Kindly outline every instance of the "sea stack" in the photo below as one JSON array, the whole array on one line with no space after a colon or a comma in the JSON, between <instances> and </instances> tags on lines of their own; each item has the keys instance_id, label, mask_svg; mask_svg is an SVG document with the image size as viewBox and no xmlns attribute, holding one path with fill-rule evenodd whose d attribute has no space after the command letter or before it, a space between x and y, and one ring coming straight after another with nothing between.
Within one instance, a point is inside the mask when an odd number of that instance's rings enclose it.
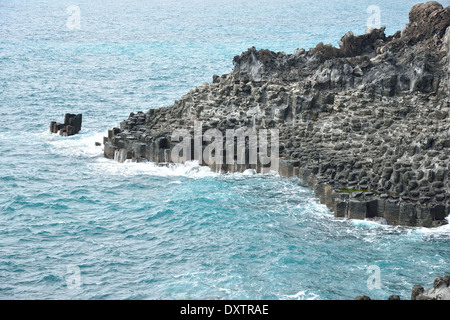
<instances>
[{"instance_id":1,"label":"sea stack","mask_svg":"<svg viewBox=\"0 0 450 320\"><path fill-rule=\"evenodd\" d=\"M328 206L337 217L357 219L382 219L391 225L434 227L447 223L446 218L450 212L450 178L449 174L450 144L450 8L433 1L413 6L409 14L409 22L404 29L387 37L384 28L367 30L366 34L356 36L350 31L341 38L338 47L321 43L309 50L299 49L292 54L252 48L233 59L234 68L231 73L213 77L213 81L199 86L178 100L171 106L132 114L116 128L110 130L104 140L104 154L109 159L139 161L172 162L171 151L180 141L172 141L172 133L178 129L194 135L195 123L202 123L202 132L215 128L224 134L227 129L251 128L256 129L277 129L279 133L279 174L288 177L296 176L313 189L320 202ZM242 171L251 168L264 173L264 165L226 161L224 153L215 156L224 158L220 163L209 166L214 170L228 172ZM250 154L249 145L246 141L246 155ZM194 151L186 158L195 160ZM209 143L201 141L204 151Z\"/></svg>"},{"instance_id":2,"label":"sea stack","mask_svg":"<svg viewBox=\"0 0 450 320\"><path fill-rule=\"evenodd\" d=\"M77 134L78 134L81 129L82 123L82 114L72 114L68 113L66 114L65 115L64 122L63 124L56 122L52 121L50 124L50 132L54 133L58 133L58 132L63 136L71 136Z\"/></svg>"}]
</instances>

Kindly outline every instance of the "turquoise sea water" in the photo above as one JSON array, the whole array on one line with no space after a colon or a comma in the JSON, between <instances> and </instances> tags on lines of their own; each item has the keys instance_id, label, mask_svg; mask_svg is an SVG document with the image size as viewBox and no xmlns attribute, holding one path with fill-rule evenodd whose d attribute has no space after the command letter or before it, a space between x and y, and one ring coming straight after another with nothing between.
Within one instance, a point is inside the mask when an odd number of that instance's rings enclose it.
<instances>
[{"instance_id":1,"label":"turquoise sea water","mask_svg":"<svg viewBox=\"0 0 450 320\"><path fill-rule=\"evenodd\" d=\"M382 25L386 25L388 35L403 28L408 20L408 11L415 1L252 1L77 1L13 1L0 1L0 299L351 299L362 293L381 300L394 293L409 299L412 284L430 285L435 277L450 273L450 228L446 226L431 230L387 226L369 222L336 219L298 179L287 179L272 175L235 174L219 175L193 164L162 169L151 164L117 163L103 157L102 148L95 146L112 126L116 126L132 112L170 105L194 87L232 69L232 57L252 46L291 53L297 48L309 48L320 42L335 44L349 29L358 35L365 31L369 5L379 5ZM66 112L83 113L83 128L79 136L62 137L48 133L50 120L62 121ZM80 8L80 29L70 30L66 24L71 4ZM370 289L367 283L374 265L380 272L380 288Z\"/></svg>"}]
</instances>

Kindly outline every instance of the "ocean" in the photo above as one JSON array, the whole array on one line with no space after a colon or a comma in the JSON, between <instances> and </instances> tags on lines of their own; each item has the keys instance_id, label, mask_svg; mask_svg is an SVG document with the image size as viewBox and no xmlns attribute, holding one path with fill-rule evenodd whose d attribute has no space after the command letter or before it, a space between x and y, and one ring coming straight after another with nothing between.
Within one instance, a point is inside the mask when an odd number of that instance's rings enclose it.
<instances>
[{"instance_id":1,"label":"ocean","mask_svg":"<svg viewBox=\"0 0 450 320\"><path fill-rule=\"evenodd\" d=\"M406 25L410 8L419 1L309 1L164 0L138 1L0 1L0 299L309 299L330 300L353 299L358 295L368 295L375 299L385 299L393 293L409 300L413 284L430 287L435 277L450 274L450 225L434 229L389 226L368 221L337 219L298 178L282 178L275 174L260 175L251 173L218 174L193 162L168 168L149 163L118 163L104 158L102 147L95 146L112 127L117 126L133 112L168 106L195 87L231 70L233 57L253 46L292 54L298 47L308 49L321 42L335 45L347 31L362 35L375 12L389 36ZM62 121L67 112L83 114L83 128L78 136L64 137L49 133L50 121Z\"/></svg>"}]
</instances>

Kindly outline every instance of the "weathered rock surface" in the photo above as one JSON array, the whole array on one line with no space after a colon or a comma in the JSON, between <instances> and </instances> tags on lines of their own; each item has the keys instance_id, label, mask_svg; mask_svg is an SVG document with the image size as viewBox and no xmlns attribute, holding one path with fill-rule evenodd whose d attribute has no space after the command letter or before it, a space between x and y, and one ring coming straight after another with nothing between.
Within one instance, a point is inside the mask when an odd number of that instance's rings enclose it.
<instances>
[{"instance_id":1,"label":"weathered rock surface","mask_svg":"<svg viewBox=\"0 0 450 320\"><path fill-rule=\"evenodd\" d=\"M50 132L55 133L60 133L60 135L65 136L69 136L73 135L78 134L81 129L82 123L82 114L74 114L67 113L65 116L64 122L63 124L56 122L52 121L50 124Z\"/></svg>"},{"instance_id":2,"label":"weathered rock surface","mask_svg":"<svg viewBox=\"0 0 450 320\"><path fill-rule=\"evenodd\" d=\"M411 300L450 300L450 275L447 275L443 277L438 277L434 280L433 287L434 288L426 289L419 285L414 285L412 289ZM355 300L372 300L369 296L362 295L364 296L359 296L355 297ZM400 300L400 297L397 295L391 295L387 300Z\"/></svg>"},{"instance_id":3,"label":"weathered rock surface","mask_svg":"<svg viewBox=\"0 0 450 320\"><path fill-rule=\"evenodd\" d=\"M411 296L411 300L450 300L450 275L447 275L443 277L437 277L433 284L433 288L428 289L424 289L421 285L414 285Z\"/></svg>"},{"instance_id":4,"label":"weathered rock surface","mask_svg":"<svg viewBox=\"0 0 450 320\"><path fill-rule=\"evenodd\" d=\"M252 48L233 59L234 67L232 73L213 77L213 81L198 87L176 101L173 106L133 113L116 128L110 129L104 140L104 153L106 157L120 161L130 160L135 161L171 162L171 151L178 141L171 141L171 134L176 129L184 129L193 134L195 121L201 122L203 131L213 128L223 132L227 129L250 128L275 128L279 130L280 175L299 177L314 190L318 198L338 216L359 219L384 219L388 224L397 225L434 227L444 224L450 211L450 185L449 168L450 146L450 7L445 8L436 1L413 6L409 15L410 21L404 29L390 36L385 35L384 28L368 30L366 34L354 36L350 31L342 37L339 48L321 43L309 50L299 49L292 54ZM225 164L210 166L225 172L242 171L249 168L264 172L264 165Z\"/></svg>"}]
</instances>

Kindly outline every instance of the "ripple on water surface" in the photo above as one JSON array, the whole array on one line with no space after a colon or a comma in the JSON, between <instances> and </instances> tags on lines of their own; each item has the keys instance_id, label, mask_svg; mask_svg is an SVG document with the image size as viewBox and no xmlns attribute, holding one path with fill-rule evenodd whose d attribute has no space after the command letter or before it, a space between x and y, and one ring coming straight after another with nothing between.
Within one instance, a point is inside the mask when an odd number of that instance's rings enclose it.
<instances>
[{"instance_id":1,"label":"ripple on water surface","mask_svg":"<svg viewBox=\"0 0 450 320\"><path fill-rule=\"evenodd\" d=\"M349 29L360 35L366 29L368 1L313 2L309 1L226 1L215 2L195 1L136 1L132 3L80 1L82 29L75 31L65 29L67 5L46 0L25 3L13 0L0 5L0 148L0 298L33 299L352 299L357 295L367 294L374 298L385 299L392 293L408 298L413 284L430 285L436 276L450 274L450 228L445 226L434 230L387 226L365 221L336 220L299 180L251 173L219 175L194 163L162 167L149 163L117 163L104 158L102 148L95 146L112 127L116 126L132 112L170 105L194 87L232 69L232 57L252 46L293 53L296 48L309 48L320 42L335 44ZM413 0L383 3L382 18L389 35L405 26ZM62 121L66 112L83 113L83 129L78 136L62 137L48 133L49 121ZM368 290L367 281L372 266L380 267L381 289ZM78 275L79 287L71 285Z\"/></svg>"}]
</instances>

